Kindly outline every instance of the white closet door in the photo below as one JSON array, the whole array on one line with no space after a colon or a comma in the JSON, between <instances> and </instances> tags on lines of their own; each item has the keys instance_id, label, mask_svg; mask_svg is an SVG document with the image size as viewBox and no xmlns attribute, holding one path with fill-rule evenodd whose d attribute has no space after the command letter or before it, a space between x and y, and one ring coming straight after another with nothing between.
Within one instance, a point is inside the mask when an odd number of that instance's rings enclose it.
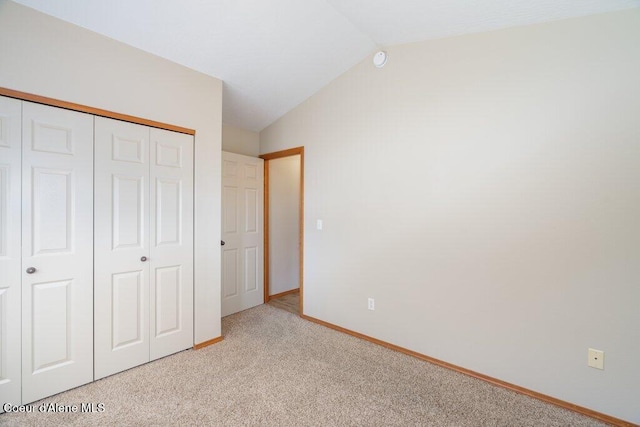
<instances>
[{"instance_id":1,"label":"white closet door","mask_svg":"<svg viewBox=\"0 0 640 427\"><path fill-rule=\"evenodd\" d=\"M149 246L149 128L105 118L95 117L96 150L95 163L95 189L96 193L95 216L95 378L98 379L149 361Z\"/></svg>"},{"instance_id":2,"label":"white closet door","mask_svg":"<svg viewBox=\"0 0 640 427\"><path fill-rule=\"evenodd\" d=\"M150 351L152 360L180 351L193 346L193 136L157 129L150 129L151 186L150 199L151 218L150 284L151 336Z\"/></svg>"},{"instance_id":3,"label":"white closet door","mask_svg":"<svg viewBox=\"0 0 640 427\"><path fill-rule=\"evenodd\" d=\"M0 403L21 404L21 398L21 288L21 129L21 101L0 96Z\"/></svg>"},{"instance_id":4,"label":"white closet door","mask_svg":"<svg viewBox=\"0 0 640 427\"><path fill-rule=\"evenodd\" d=\"M222 183L222 240L226 242L222 249L222 315L226 316L264 303L263 260L264 160L227 152L222 152Z\"/></svg>"},{"instance_id":5,"label":"white closet door","mask_svg":"<svg viewBox=\"0 0 640 427\"><path fill-rule=\"evenodd\" d=\"M23 102L22 143L23 166L22 171L22 210L23 216L22 257L22 401L26 403L90 382L93 378L93 161L93 117L87 114Z\"/></svg>"}]
</instances>

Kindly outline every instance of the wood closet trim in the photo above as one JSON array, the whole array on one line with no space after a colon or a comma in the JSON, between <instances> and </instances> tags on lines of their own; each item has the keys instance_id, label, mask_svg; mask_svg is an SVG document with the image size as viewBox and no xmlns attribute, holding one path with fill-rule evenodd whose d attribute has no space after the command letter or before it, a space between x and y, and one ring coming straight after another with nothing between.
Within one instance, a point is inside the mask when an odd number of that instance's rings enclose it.
<instances>
[{"instance_id":1,"label":"wood closet trim","mask_svg":"<svg viewBox=\"0 0 640 427\"><path fill-rule=\"evenodd\" d=\"M32 94L18 91L6 88L0 87L0 95L4 96L37 103L66 109L114 119L152 127L176 132L191 135L195 135L196 131L192 129L177 126L151 120L128 115L69 102Z\"/></svg>"},{"instance_id":2,"label":"wood closet trim","mask_svg":"<svg viewBox=\"0 0 640 427\"><path fill-rule=\"evenodd\" d=\"M204 348L222 341L224 338L223 336L219 336L219 337L200 343L194 345L192 349L197 350Z\"/></svg>"}]
</instances>

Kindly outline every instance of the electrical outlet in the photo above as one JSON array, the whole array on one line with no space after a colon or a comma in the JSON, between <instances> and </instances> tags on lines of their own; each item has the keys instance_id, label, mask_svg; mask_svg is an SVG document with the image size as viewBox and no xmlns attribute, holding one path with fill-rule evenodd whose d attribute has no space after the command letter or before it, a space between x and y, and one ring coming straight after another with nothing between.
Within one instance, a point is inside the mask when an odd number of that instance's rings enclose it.
<instances>
[{"instance_id":1,"label":"electrical outlet","mask_svg":"<svg viewBox=\"0 0 640 427\"><path fill-rule=\"evenodd\" d=\"M602 370L604 369L604 352L596 349L588 348L588 366L591 367Z\"/></svg>"},{"instance_id":2,"label":"electrical outlet","mask_svg":"<svg viewBox=\"0 0 640 427\"><path fill-rule=\"evenodd\" d=\"M375 310L375 300L372 298L368 298L368 310Z\"/></svg>"}]
</instances>

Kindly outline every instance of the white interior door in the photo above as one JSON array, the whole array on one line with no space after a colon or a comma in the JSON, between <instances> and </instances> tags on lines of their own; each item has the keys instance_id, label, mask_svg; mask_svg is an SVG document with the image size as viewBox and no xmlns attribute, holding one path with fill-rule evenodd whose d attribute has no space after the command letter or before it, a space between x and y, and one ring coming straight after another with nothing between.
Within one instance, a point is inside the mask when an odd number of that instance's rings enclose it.
<instances>
[{"instance_id":1,"label":"white interior door","mask_svg":"<svg viewBox=\"0 0 640 427\"><path fill-rule=\"evenodd\" d=\"M22 140L22 211L23 215L22 256L22 401L26 403L90 382L93 376L93 116L85 114L31 103L23 101Z\"/></svg>"},{"instance_id":2,"label":"white interior door","mask_svg":"<svg viewBox=\"0 0 640 427\"><path fill-rule=\"evenodd\" d=\"M149 129L144 126L96 117L95 122L95 189L96 193L95 214L95 378L98 379L149 361L149 261L149 150Z\"/></svg>"},{"instance_id":3,"label":"white interior door","mask_svg":"<svg viewBox=\"0 0 640 427\"><path fill-rule=\"evenodd\" d=\"M226 316L264 303L263 260L264 160L258 158L223 152L222 161L222 239L225 243L222 247L222 315Z\"/></svg>"},{"instance_id":4,"label":"white interior door","mask_svg":"<svg viewBox=\"0 0 640 427\"><path fill-rule=\"evenodd\" d=\"M21 404L21 399L21 201L21 101L0 96L0 403Z\"/></svg>"},{"instance_id":5,"label":"white interior door","mask_svg":"<svg viewBox=\"0 0 640 427\"><path fill-rule=\"evenodd\" d=\"M150 180L151 240L150 263L151 268L150 283L150 341L150 358L153 360L193 346L193 136L157 129L150 129L150 148L151 170Z\"/></svg>"}]
</instances>

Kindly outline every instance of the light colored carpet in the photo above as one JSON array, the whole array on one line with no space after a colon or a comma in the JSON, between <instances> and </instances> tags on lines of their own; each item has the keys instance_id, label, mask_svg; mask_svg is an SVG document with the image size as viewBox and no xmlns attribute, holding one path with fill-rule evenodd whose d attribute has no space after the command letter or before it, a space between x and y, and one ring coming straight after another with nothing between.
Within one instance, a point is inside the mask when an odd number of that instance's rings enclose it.
<instances>
[{"instance_id":1,"label":"light colored carpet","mask_svg":"<svg viewBox=\"0 0 640 427\"><path fill-rule=\"evenodd\" d=\"M0 424L41 426L48 425L182 425L357 426L589 426L602 425L594 420L494 386L303 320L293 314L265 305L223 318L224 341L198 351L188 350L41 401L69 405L84 402L105 403L104 413L67 414L53 413L20 414L16 413L0 415Z\"/></svg>"},{"instance_id":2,"label":"light colored carpet","mask_svg":"<svg viewBox=\"0 0 640 427\"><path fill-rule=\"evenodd\" d=\"M270 300L268 304L274 307L282 309L294 314L299 315L299 309L300 295L298 291L294 293L290 294Z\"/></svg>"}]
</instances>

